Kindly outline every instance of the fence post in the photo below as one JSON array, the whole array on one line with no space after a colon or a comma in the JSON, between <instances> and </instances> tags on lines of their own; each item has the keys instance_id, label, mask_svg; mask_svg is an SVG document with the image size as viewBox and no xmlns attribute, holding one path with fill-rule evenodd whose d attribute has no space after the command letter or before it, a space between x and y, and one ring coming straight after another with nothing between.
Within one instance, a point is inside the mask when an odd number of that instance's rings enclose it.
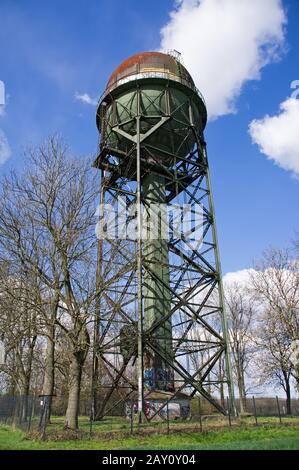
<instances>
[{"instance_id":1,"label":"fence post","mask_svg":"<svg viewBox=\"0 0 299 470\"><path fill-rule=\"evenodd\" d=\"M253 408L255 420L255 425L258 426L257 414L256 407L255 398L253 395L252 399L253 403Z\"/></svg>"},{"instance_id":2,"label":"fence post","mask_svg":"<svg viewBox=\"0 0 299 470\"><path fill-rule=\"evenodd\" d=\"M167 398L166 410L167 412L167 433L168 435L170 430L169 425L169 403Z\"/></svg>"},{"instance_id":3,"label":"fence post","mask_svg":"<svg viewBox=\"0 0 299 470\"><path fill-rule=\"evenodd\" d=\"M230 403L228 396L227 398L227 411L228 415L229 425L231 428L231 418Z\"/></svg>"},{"instance_id":4,"label":"fence post","mask_svg":"<svg viewBox=\"0 0 299 470\"><path fill-rule=\"evenodd\" d=\"M282 421L280 408L278 396L276 396L276 400L278 412L280 424L282 424Z\"/></svg>"},{"instance_id":5,"label":"fence post","mask_svg":"<svg viewBox=\"0 0 299 470\"><path fill-rule=\"evenodd\" d=\"M131 400L131 407L130 422L130 433L133 434L133 425L134 421L133 410L134 404L132 398Z\"/></svg>"},{"instance_id":6,"label":"fence post","mask_svg":"<svg viewBox=\"0 0 299 470\"><path fill-rule=\"evenodd\" d=\"M202 416L201 403L201 399L199 395L198 400L198 407L199 417L200 429L201 434L203 430L202 423Z\"/></svg>"}]
</instances>

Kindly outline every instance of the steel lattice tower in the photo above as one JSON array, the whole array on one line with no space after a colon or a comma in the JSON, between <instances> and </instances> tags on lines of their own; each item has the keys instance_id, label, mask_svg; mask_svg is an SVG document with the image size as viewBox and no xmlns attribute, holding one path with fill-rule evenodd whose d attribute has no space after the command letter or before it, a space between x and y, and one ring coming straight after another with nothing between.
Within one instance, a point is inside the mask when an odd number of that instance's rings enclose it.
<instances>
[{"instance_id":1,"label":"steel lattice tower","mask_svg":"<svg viewBox=\"0 0 299 470\"><path fill-rule=\"evenodd\" d=\"M121 390L120 400L126 400L133 394L138 394L138 413L141 421L147 396L152 389L169 392L163 406L183 392L192 397L197 393L204 397L220 411L225 413L223 408L208 390L209 386L226 382L232 405L234 400L223 292L213 201L204 133L207 117L206 106L189 73L175 55L149 52L135 55L121 64L111 76L98 107L97 124L101 136L99 154L93 165L101 171L101 201L98 227L100 236L97 281L98 292L95 337L95 371L96 389L101 389L101 404L97 412L98 419L111 411L110 399L116 390ZM169 207L191 207L191 219L201 207L201 238L190 243L189 237L173 235L169 238L165 237L165 210ZM129 223L136 225L136 237L125 237L122 224L118 218L114 234L107 221L121 201L129 211ZM211 379L211 374L224 354L226 362L226 376ZM158 235L153 239L144 237L145 220L155 226ZM197 228L192 226L189 235L197 234ZM160 207L157 214L151 210L151 206Z\"/></svg>"}]
</instances>

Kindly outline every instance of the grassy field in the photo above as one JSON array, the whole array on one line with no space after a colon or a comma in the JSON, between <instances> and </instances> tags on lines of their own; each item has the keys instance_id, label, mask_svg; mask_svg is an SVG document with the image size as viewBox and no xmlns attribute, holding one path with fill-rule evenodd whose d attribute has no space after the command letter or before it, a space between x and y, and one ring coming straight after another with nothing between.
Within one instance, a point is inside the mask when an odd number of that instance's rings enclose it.
<instances>
[{"instance_id":1,"label":"grassy field","mask_svg":"<svg viewBox=\"0 0 299 470\"><path fill-rule=\"evenodd\" d=\"M171 435L161 434L162 430L160 426L148 433L130 436L125 428L127 427L126 423L118 419L109 419L94 426L91 438L88 432L88 423L87 419L81 419L81 428L80 435L65 433L62 429L62 422L58 417L47 431L47 441L40 441L33 433L29 436L19 430L15 430L8 426L0 425L0 450L39 450L46 449L69 450L73 449L100 450L127 449L168 450L172 449L183 450L239 450L252 450L256 449L271 450L299 450L299 420L294 418L285 419L283 425L279 425L276 418L267 418L257 427L253 426L252 418L248 418L245 422L236 424L230 428L220 423L203 424L205 428L203 434L189 424L184 428L171 424L172 430Z\"/></svg>"}]
</instances>

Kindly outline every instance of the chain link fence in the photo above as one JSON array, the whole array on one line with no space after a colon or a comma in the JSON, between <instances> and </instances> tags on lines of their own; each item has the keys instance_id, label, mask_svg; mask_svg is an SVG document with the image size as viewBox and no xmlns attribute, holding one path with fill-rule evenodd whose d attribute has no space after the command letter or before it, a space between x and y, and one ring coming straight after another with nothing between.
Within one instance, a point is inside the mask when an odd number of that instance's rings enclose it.
<instances>
[{"instance_id":1,"label":"chain link fence","mask_svg":"<svg viewBox=\"0 0 299 470\"><path fill-rule=\"evenodd\" d=\"M193 397L190 402L190 413L183 418L174 417L170 406L165 406L163 412L159 413L155 419L145 422L140 426L137 417L137 404L132 400L122 404L110 403L111 413L99 420L91 419L90 408L90 399L83 397L80 408L79 426L82 438L92 434L96 438L114 438L120 433L124 435L142 432L147 433L168 433L181 431L186 432L194 432L229 426L244 425L282 424L287 423L288 419L299 417L299 400L295 399L291 401L292 416L287 414L286 400L282 398L248 397L245 404L245 413L239 415L239 420L234 420L233 412L228 405L228 400L222 400L222 404L226 410L226 416L220 415L211 404L202 398ZM48 438L50 439L64 429L67 397L33 396L12 396L2 395L0 399L0 423L13 426L21 429L25 432L36 431L41 439ZM235 400L238 413L240 409L239 400ZM50 406L52 411L50 421Z\"/></svg>"},{"instance_id":2,"label":"chain link fence","mask_svg":"<svg viewBox=\"0 0 299 470\"><path fill-rule=\"evenodd\" d=\"M0 423L10 425L22 429L23 431L38 430L42 436L44 435L49 417L50 396L40 396L38 397L34 396L20 395L18 396L0 396Z\"/></svg>"}]
</instances>

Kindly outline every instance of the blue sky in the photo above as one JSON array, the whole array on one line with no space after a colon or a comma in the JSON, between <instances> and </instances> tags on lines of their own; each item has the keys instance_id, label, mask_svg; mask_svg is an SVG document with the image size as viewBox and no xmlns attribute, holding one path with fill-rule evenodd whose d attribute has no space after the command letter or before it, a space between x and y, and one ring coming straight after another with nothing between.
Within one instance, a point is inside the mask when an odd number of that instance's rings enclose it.
<instances>
[{"instance_id":1,"label":"blue sky","mask_svg":"<svg viewBox=\"0 0 299 470\"><path fill-rule=\"evenodd\" d=\"M11 156L0 168L1 173L24 164L23 149L30 143L38 143L53 132L59 131L69 143L73 151L79 155L96 154L98 137L95 121L95 108L75 99L76 92L80 94L86 93L94 99L102 93L111 72L125 58L139 51L161 48L161 30L169 21L169 13L175 8L171 0L144 2L133 0L120 1L90 0L53 0L49 1L25 0L0 0L0 80L5 83L6 99L5 114L0 115L0 128L7 138L11 151ZM292 91L289 84L299 78L298 56L299 44L299 1L289 0L282 2L288 23L284 26L284 49L279 58L261 68L259 80L245 80L234 102L235 113L226 113L208 123L206 134L215 201L222 262L224 272L235 271L249 267L268 245L282 246L288 245L299 229L298 213L299 179L294 173L277 166L260 152L260 145L253 144L247 128L252 120L278 114L280 104L289 97ZM222 78L220 74L215 79L214 87L220 86Z\"/></svg>"}]
</instances>

